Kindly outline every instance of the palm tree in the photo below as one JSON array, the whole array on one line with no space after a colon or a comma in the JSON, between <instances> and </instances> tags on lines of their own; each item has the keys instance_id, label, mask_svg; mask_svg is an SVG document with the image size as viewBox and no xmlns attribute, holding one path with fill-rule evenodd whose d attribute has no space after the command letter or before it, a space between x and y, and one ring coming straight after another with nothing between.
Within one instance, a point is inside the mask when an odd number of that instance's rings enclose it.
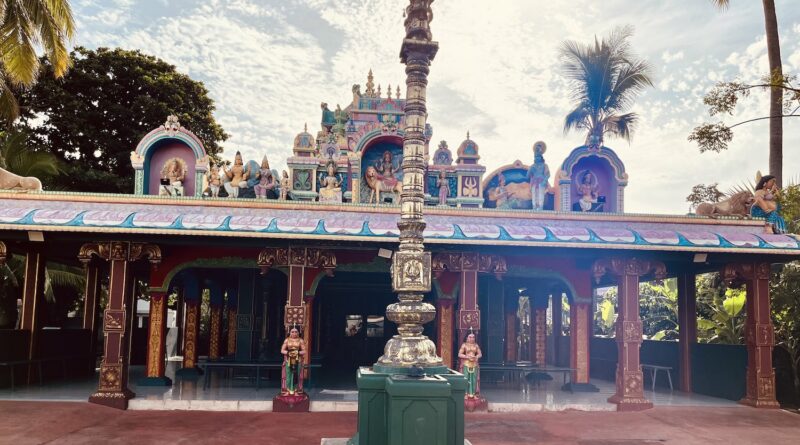
<instances>
[{"instance_id":1,"label":"palm tree","mask_svg":"<svg viewBox=\"0 0 800 445\"><path fill-rule=\"evenodd\" d=\"M31 150L27 145L27 134L21 131L4 131L0 133L0 167L21 176L33 176L39 178L58 175L61 171L56 157L52 154L48 152Z\"/></svg>"},{"instance_id":2,"label":"palm tree","mask_svg":"<svg viewBox=\"0 0 800 445\"><path fill-rule=\"evenodd\" d=\"M68 0L0 0L0 117L7 122L12 122L18 114L18 106L13 94L12 87L30 87L35 81L39 71L39 60L36 50L40 48L53 66L56 77L62 77L70 66L70 59L67 45L74 35L75 25Z\"/></svg>"},{"instance_id":3,"label":"palm tree","mask_svg":"<svg viewBox=\"0 0 800 445\"><path fill-rule=\"evenodd\" d=\"M624 112L632 106L636 96L648 86L652 86L651 67L647 62L632 55L628 41L632 34L632 27L616 28L608 37L600 40L595 37L594 44L584 44L573 41L564 41L561 47L562 65L564 73L571 82L573 97L576 103L575 109L566 116L564 126L565 133L572 129L587 130L586 146L602 147L606 133L629 141L638 119L638 114L631 112Z\"/></svg>"},{"instance_id":4,"label":"palm tree","mask_svg":"<svg viewBox=\"0 0 800 445\"><path fill-rule=\"evenodd\" d=\"M774 0L762 0L765 23L768 57L770 73L770 86L769 143L769 171L771 175L775 176L778 186L782 186L782 129L784 82L782 67L777 19ZM711 0L719 9L726 10L730 5L730 0Z\"/></svg>"}]
</instances>

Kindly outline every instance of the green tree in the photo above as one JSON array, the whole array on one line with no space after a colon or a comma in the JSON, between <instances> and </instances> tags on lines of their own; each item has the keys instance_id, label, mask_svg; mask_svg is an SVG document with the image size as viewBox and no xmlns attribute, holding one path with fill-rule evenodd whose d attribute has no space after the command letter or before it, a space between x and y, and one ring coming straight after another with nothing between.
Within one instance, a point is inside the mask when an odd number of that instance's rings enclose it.
<instances>
[{"instance_id":1,"label":"green tree","mask_svg":"<svg viewBox=\"0 0 800 445\"><path fill-rule=\"evenodd\" d=\"M632 27L616 28L609 36L598 40L596 36L593 44L584 44L573 41L563 41L561 48L562 65L565 76L570 81L575 108L565 117L564 128L565 134L573 129L587 131L586 145L595 146L602 146L606 134L619 137L629 141L638 119L637 113L625 112L632 106L635 99L646 87L652 86L651 67L646 61L636 58L632 53L628 40L632 34Z\"/></svg>"},{"instance_id":2,"label":"green tree","mask_svg":"<svg viewBox=\"0 0 800 445\"><path fill-rule=\"evenodd\" d=\"M203 141L206 150L213 160L223 149L219 144L229 137L213 117L214 104L203 84L177 71L175 67L157 58L134 51L101 48L93 51L78 47L72 53L74 65L63 79L57 81L50 75L56 68L45 61L42 65L42 76L38 83L19 97L22 111L20 126L27 128L38 147L49 150L64 163L64 174L51 181L43 181L46 187L75 191L125 193L133 192L133 178L130 155L142 137L163 123L170 114L177 115L182 125L192 131Z\"/></svg>"},{"instance_id":3,"label":"green tree","mask_svg":"<svg viewBox=\"0 0 800 445\"><path fill-rule=\"evenodd\" d=\"M784 349L788 353L790 364L790 370L794 387L794 399L800 398L800 291L800 264L793 262L778 268L771 281L772 311L772 317L775 328L776 347Z\"/></svg>"},{"instance_id":4,"label":"green tree","mask_svg":"<svg viewBox=\"0 0 800 445\"><path fill-rule=\"evenodd\" d=\"M14 96L13 87L30 87L36 81L39 70L39 58L36 51L40 49L44 52L44 58L52 64L54 77L61 77L66 73L70 63L67 45L74 35L75 26L68 0L0 0L0 119L10 124L17 116L19 111L18 104Z\"/></svg>"},{"instance_id":5,"label":"green tree","mask_svg":"<svg viewBox=\"0 0 800 445\"><path fill-rule=\"evenodd\" d=\"M765 25L767 49L769 65L769 73L764 82L753 85L747 85L736 82L722 82L705 99L706 104L711 106L710 112L712 116L718 113L715 109L715 103L728 104L727 108L722 107L721 111L730 113L735 106L737 96L745 96L752 88L770 88L770 108L768 116L744 121L730 126L723 123L707 124L695 128L689 139L698 142L701 152L706 150L719 151L727 148L727 144L732 138L731 128L745 123L769 118L769 173L775 176L779 187L782 183L782 142L783 118L795 113L784 114L785 93L792 93L795 99L800 99L799 91L791 86L790 79L783 76L777 18L774 0L762 0ZM711 0L719 9L727 9L730 5L730 0Z\"/></svg>"},{"instance_id":6,"label":"green tree","mask_svg":"<svg viewBox=\"0 0 800 445\"><path fill-rule=\"evenodd\" d=\"M32 176L43 179L58 175L60 172L60 167L58 161L55 156L48 152L31 150L27 145L27 136L24 131L0 131L0 167L18 175L25 176Z\"/></svg>"},{"instance_id":7,"label":"green tree","mask_svg":"<svg viewBox=\"0 0 800 445\"><path fill-rule=\"evenodd\" d=\"M722 281L718 273L698 275L696 282L697 307L698 315L697 321L698 333L698 340L706 343L743 344L746 315L744 310L746 298L745 290L729 288Z\"/></svg>"},{"instance_id":8,"label":"green tree","mask_svg":"<svg viewBox=\"0 0 800 445\"><path fill-rule=\"evenodd\" d=\"M678 298L677 279L671 278L661 281L640 283L639 287L640 301L640 313L643 324L643 334L652 340L677 340L679 327L678 320Z\"/></svg>"}]
</instances>

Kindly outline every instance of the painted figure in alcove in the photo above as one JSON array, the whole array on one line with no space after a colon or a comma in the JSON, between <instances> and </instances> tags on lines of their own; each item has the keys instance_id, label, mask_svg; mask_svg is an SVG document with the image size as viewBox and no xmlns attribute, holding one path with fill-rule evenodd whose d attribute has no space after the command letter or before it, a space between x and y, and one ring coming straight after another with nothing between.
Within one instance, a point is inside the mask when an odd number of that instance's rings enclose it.
<instances>
[{"instance_id":1,"label":"painted figure in alcove","mask_svg":"<svg viewBox=\"0 0 800 445\"><path fill-rule=\"evenodd\" d=\"M439 201L439 205L447 205L447 199L450 194L449 182L446 175L446 171L441 170L437 181L437 185L439 189L438 197Z\"/></svg>"},{"instance_id":2,"label":"painted figure in alcove","mask_svg":"<svg viewBox=\"0 0 800 445\"><path fill-rule=\"evenodd\" d=\"M219 197L219 191L222 185L222 179L218 165L212 165L207 177L209 188L210 196L215 198Z\"/></svg>"},{"instance_id":3,"label":"painted figure in alcove","mask_svg":"<svg viewBox=\"0 0 800 445\"><path fill-rule=\"evenodd\" d=\"M401 169L400 165L394 161L392 153L386 149L383 154L381 160L375 162L375 168L379 176L379 179L384 183L386 188L393 189L398 182L396 175Z\"/></svg>"},{"instance_id":4,"label":"painted figure in alcove","mask_svg":"<svg viewBox=\"0 0 800 445\"><path fill-rule=\"evenodd\" d=\"M284 357L282 369L281 390L281 395L292 395L303 393L302 382L302 372L303 356L306 354L304 340L300 338L298 329L295 325L290 331L289 336L283 343L281 349L281 353Z\"/></svg>"},{"instance_id":5,"label":"painted figure in alcove","mask_svg":"<svg viewBox=\"0 0 800 445\"><path fill-rule=\"evenodd\" d=\"M259 182L253 186L256 198L265 199L275 199L278 197L275 188L276 190L277 183L270 168L267 156L264 156L260 168L256 174L256 178Z\"/></svg>"},{"instance_id":6,"label":"painted figure in alcove","mask_svg":"<svg viewBox=\"0 0 800 445\"><path fill-rule=\"evenodd\" d=\"M766 175L758 179L754 195L754 202L751 208L751 216L765 218L765 233L770 234L782 234L787 232L786 225L784 218L780 214L780 206L776 200L776 196L779 190L776 184L776 178L772 175Z\"/></svg>"},{"instance_id":7,"label":"painted figure in alcove","mask_svg":"<svg viewBox=\"0 0 800 445\"><path fill-rule=\"evenodd\" d=\"M459 347L458 357L460 360L460 364L459 368L466 378L468 384L465 396L467 398L473 399L480 395L479 378L479 361L482 356L481 350L479 346L476 342L476 338L474 332L470 332L467 336L464 343Z\"/></svg>"},{"instance_id":8,"label":"painted figure in alcove","mask_svg":"<svg viewBox=\"0 0 800 445\"><path fill-rule=\"evenodd\" d=\"M578 202L581 211L587 212L596 210L598 201L599 191L598 181L595 175L589 170L585 170L579 174L580 181L577 186L577 191L580 198Z\"/></svg>"},{"instance_id":9,"label":"painted figure in alcove","mask_svg":"<svg viewBox=\"0 0 800 445\"><path fill-rule=\"evenodd\" d=\"M509 200L509 193L507 189L505 176L501 173L498 177L498 185L495 189L493 195L494 199L496 203L496 208L501 209L511 209L511 204Z\"/></svg>"},{"instance_id":10,"label":"painted figure in alcove","mask_svg":"<svg viewBox=\"0 0 800 445\"><path fill-rule=\"evenodd\" d=\"M224 185L226 191L229 197L236 198L239 196L239 189L248 187L246 181L248 174L245 170L241 154L237 150L235 157L233 166L229 169L223 165L223 171L228 180Z\"/></svg>"},{"instance_id":11,"label":"painted figure in alcove","mask_svg":"<svg viewBox=\"0 0 800 445\"><path fill-rule=\"evenodd\" d=\"M185 181L186 172L186 168L182 160L178 158L172 158L165 163L161 173L162 183L161 194L171 196L183 196L184 192L183 182Z\"/></svg>"},{"instance_id":12,"label":"painted figure in alcove","mask_svg":"<svg viewBox=\"0 0 800 445\"><path fill-rule=\"evenodd\" d=\"M341 187L342 181L336 173L336 162L332 160L329 160L326 165L326 173L320 175L320 183L319 202L342 202L342 192Z\"/></svg>"},{"instance_id":13,"label":"painted figure in alcove","mask_svg":"<svg viewBox=\"0 0 800 445\"><path fill-rule=\"evenodd\" d=\"M287 171L283 169L282 176L280 182L280 200L286 200L288 196L289 189L291 184Z\"/></svg>"},{"instance_id":14,"label":"painted figure in alcove","mask_svg":"<svg viewBox=\"0 0 800 445\"><path fill-rule=\"evenodd\" d=\"M543 210L544 204L545 194L549 186L550 173L549 168L544 159L543 155L546 151L546 144L540 141L535 143L533 148L534 154L534 162L530 167L528 171L528 180L530 185L532 208L534 210Z\"/></svg>"}]
</instances>

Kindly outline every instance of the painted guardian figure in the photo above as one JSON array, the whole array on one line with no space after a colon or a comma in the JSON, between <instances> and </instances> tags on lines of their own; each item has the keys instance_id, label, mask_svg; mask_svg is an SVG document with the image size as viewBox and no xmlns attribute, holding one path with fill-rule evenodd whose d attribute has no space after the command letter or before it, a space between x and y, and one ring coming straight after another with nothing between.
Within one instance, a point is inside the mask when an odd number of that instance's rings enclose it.
<instances>
[{"instance_id":1,"label":"painted guardian figure","mask_svg":"<svg viewBox=\"0 0 800 445\"><path fill-rule=\"evenodd\" d=\"M541 141L535 143L533 147L534 155L534 162L530 167L528 171L528 179L531 191L532 210L542 210L544 206L545 194L549 186L548 183L550 176L550 170L544 159L543 155L546 151L546 144Z\"/></svg>"},{"instance_id":2,"label":"painted guardian figure","mask_svg":"<svg viewBox=\"0 0 800 445\"><path fill-rule=\"evenodd\" d=\"M302 367L303 357L306 353L304 340L300 338L298 329L294 327L290 330L289 337L282 343L281 352L284 358L282 369L281 390L281 396L303 394L302 381Z\"/></svg>"}]
</instances>

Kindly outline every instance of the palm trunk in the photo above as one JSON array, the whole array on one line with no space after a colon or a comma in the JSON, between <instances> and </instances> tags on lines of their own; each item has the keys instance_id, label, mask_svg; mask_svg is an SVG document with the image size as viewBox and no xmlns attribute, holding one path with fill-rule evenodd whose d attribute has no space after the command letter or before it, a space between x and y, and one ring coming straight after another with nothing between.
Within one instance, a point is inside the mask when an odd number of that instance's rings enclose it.
<instances>
[{"instance_id":1,"label":"palm trunk","mask_svg":"<svg viewBox=\"0 0 800 445\"><path fill-rule=\"evenodd\" d=\"M775 176L777 185L782 186L782 121L783 89L779 86L772 86L770 93L769 150L769 170L771 175ZM774 0L762 0L765 19L767 47L771 79L782 79L782 65L780 51L779 35Z\"/></svg>"}]
</instances>

